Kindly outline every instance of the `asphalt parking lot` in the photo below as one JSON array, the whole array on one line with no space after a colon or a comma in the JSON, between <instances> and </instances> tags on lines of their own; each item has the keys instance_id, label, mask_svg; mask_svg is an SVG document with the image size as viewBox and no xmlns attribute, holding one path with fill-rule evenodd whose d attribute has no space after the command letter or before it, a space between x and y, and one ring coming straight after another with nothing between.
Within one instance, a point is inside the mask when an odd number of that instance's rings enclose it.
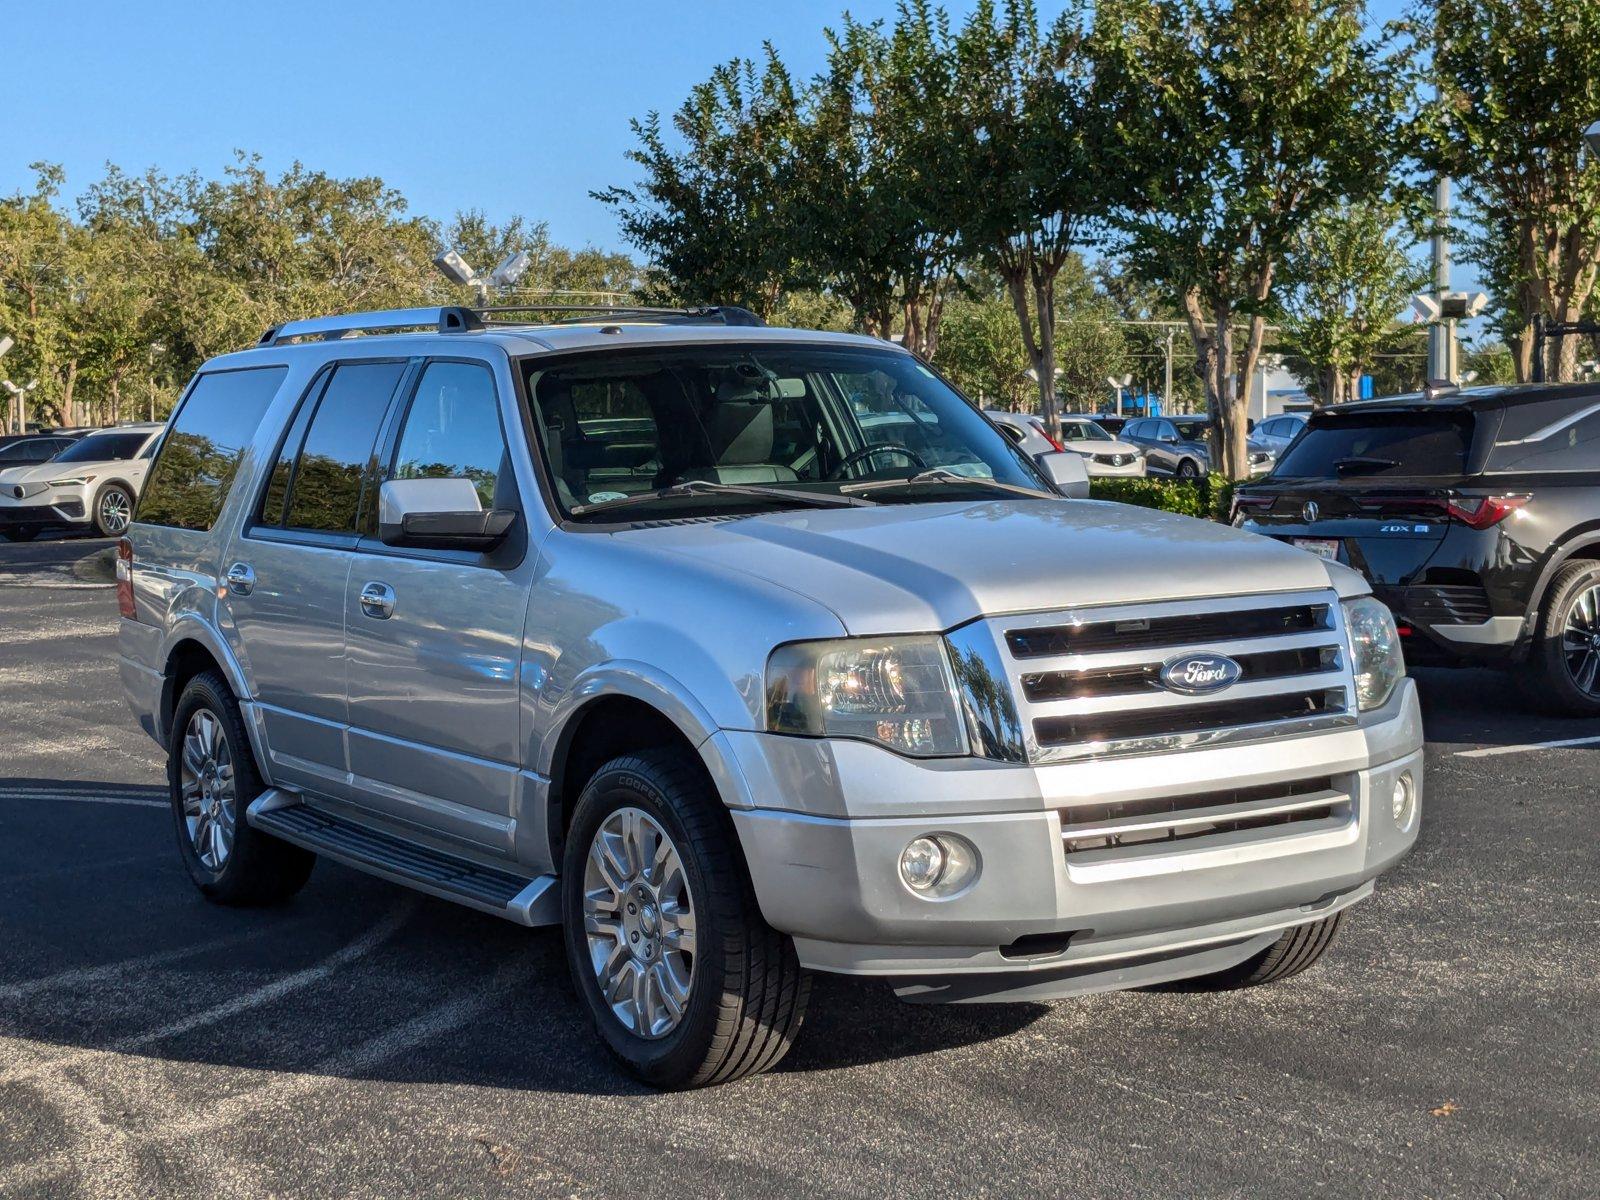
<instances>
[{"instance_id":1,"label":"asphalt parking lot","mask_svg":"<svg viewBox=\"0 0 1600 1200\"><path fill-rule=\"evenodd\" d=\"M0 544L0 1195L83 1196L630 1196L1592 1196L1600 1145L1600 723L1537 719L1519 710L1495 674L1420 672L1429 732L1429 793L1420 848L1347 921L1341 942L1320 966L1279 986L1221 995L1161 991L1099 996L1049 1007L908 1008L877 987L820 979L801 1043L775 1074L682 1096L651 1094L616 1073L591 1035L566 980L557 933L522 929L324 863L294 903L270 912L213 908L191 888L175 853L158 751L127 718L116 682L112 589L74 576L69 564L101 542ZM1588 738L1593 743L1528 749L1530 743Z\"/></svg>"}]
</instances>

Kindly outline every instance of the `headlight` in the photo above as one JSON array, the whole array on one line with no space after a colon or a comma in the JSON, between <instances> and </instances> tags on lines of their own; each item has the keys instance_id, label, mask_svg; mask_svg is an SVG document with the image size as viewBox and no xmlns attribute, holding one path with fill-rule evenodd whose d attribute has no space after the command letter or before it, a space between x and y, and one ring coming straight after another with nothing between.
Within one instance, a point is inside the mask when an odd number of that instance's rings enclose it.
<instances>
[{"instance_id":1,"label":"headlight","mask_svg":"<svg viewBox=\"0 0 1600 1200\"><path fill-rule=\"evenodd\" d=\"M90 483L95 479L93 474L50 480L47 485L51 487L81 485Z\"/></svg>"},{"instance_id":2,"label":"headlight","mask_svg":"<svg viewBox=\"0 0 1600 1200\"><path fill-rule=\"evenodd\" d=\"M1405 674L1404 660L1394 620L1388 607L1370 595L1342 602L1342 609L1351 652L1359 710L1368 711L1384 704Z\"/></svg>"},{"instance_id":3,"label":"headlight","mask_svg":"<svg viewBox=\"0 0 1600 1200\"><path fill-rule=\"evenodd\" d=\"M934 635L885 639L868 638L795 643L777 648L769 659L766 675L767 728L773 732L807 736L852 738L875 742L899 753L919 757L962 756L969 752L966 730L955 699L953 678L942 639Z\"/></svg>"}]
</instances>

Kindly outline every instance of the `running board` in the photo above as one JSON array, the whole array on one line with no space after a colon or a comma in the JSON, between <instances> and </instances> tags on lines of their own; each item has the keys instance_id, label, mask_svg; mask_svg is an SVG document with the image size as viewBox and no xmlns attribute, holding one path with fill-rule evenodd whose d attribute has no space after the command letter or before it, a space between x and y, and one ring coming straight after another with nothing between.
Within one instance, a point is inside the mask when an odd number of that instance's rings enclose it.
<instances>
[{"instance_id":1,"label":"running board","mask_svg":"<svg viewBox=\"0 0 1600 1200\"><path fill-rule=\"evenodd\" d=\"M281 839L351 867L526 926L552 925L559 922L559 895L554 874L531 878L483 865L373 829L308 806L296 793L270 787L252 802L246 813L248 824Z\"/></svg>"}]
</instances>

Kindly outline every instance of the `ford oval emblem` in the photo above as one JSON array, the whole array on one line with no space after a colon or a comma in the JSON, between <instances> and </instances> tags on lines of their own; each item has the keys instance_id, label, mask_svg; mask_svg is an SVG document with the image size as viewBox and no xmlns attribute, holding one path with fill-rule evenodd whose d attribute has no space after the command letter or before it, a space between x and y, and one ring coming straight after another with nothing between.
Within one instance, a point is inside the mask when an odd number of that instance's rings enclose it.
<instances>
[{"instance_id":1,"label":"ford oval emblem","mask_svg":"<svg viewBox=\"0 0 1600 1200\"><path fill-rule=\"evenodd\" d=\"M1236 661L1223 655L1202 653L1185 655L1168 660L1163 666L1159 676L1162 686L1172 692L1189 695L1205 694L1222 690L1237 682L1242 674L1242 669Z\"/></svg>"},{"instance_id":2,"label":"ford oval emblem","mask_svg":"<svg viewBox=\"0 0 1600 1200\"><path fill-rule=\"evenodd\" d=\"M1308 524L1314 523L1319 519L1320 513L1319 505L1314 501L1308 501L1303 505L1302 514L1303 521Z\"/></svg>"}]
</instances>

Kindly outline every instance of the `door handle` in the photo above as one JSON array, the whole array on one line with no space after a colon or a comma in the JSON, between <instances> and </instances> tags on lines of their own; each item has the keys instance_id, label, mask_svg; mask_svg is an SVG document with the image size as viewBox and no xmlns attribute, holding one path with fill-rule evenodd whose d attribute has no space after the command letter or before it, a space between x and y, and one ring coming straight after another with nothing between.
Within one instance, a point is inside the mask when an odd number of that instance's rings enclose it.
<instances>
[{"instance_id":1,"label":"door handle","mask_svg":"<svg viewBox=\"0 0 1600 1200\"><path fill-rule=\"evenodd\" d=\"M386 619L392 615L395 601L395 594L392 588L381 582L374 581L364 585L359 596L361 608L366 615L375 619Z\"/></svg>"},{"instance_id":2,"label":"door handle","mask_svg":"<svg viewBox=\"0 0 1600 1200\"><path fill-rule=\"evenodd\" d=\"M256 582L256 577L252 567L246 562L235 562L229 567L225 577L225 581L230 592L237 595L244 596L250 594Z\"/></svg>"}]
</instances>

